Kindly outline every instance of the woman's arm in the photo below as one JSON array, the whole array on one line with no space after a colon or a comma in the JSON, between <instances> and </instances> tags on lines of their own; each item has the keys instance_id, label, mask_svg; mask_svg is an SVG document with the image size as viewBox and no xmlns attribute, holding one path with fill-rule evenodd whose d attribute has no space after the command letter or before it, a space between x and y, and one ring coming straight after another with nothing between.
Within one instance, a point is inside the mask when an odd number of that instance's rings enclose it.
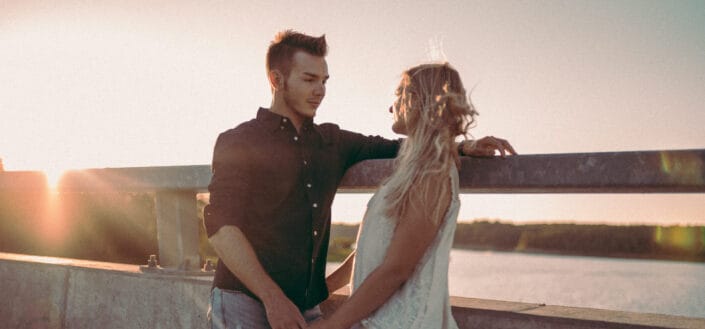
<instances>
[{"instance_id":1,"label":"woman's arm","mask_svg":"<svg viewBox=\"0 0 705 329\"><path fill-rule=\"evenodd\" d=\"M355 255L355 251L353 251L336 270L332 273L326 278L326 282L328 289L329 293L331 294L350 283L351 276L352 272L354 255Z\"/></svg>"},{"instance_id":2,"label":"woman's arm","mask_svg":"<svg viewBox=\"0 0 705 329\"><path fill-rule=\"evenodd\" d=\"M367 277L361 285L347 301L332 315L328 319L317 322L309 328L347 328L367 317L385 303L406 281L413 274L416 267L428 248L436 237L442 218L429 218L431 213L430 207L442 207L447 210L451 200L450 188L442 189L441 184L450 184L450 180L444 175L445 179L438 176L438 186L432 187L439 191L444 190L449 192L443 193L426 193L427 199L414 204L407 212L407 217L399 220L383 263ZM415 193L415 186L410 193ZM440 216L445 216L443 211Z\"/></svg>"}]
</instances>

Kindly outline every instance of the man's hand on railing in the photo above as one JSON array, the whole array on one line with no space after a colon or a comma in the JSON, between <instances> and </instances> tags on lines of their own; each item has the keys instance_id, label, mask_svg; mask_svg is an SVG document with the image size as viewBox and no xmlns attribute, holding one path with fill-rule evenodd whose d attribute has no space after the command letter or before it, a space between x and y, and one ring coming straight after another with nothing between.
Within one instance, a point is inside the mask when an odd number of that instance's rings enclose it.
<instances>
[{"instance_id":1,"label":"man's hand on railing","mask_svg":"<svg viewBox=\"0 0 705 329\"><path fill-rule=\"evenodd\" d=\"M460 142L459 151L460 155L479 157L494 157L498 151L501 157L504 158L507 154L512 155L516 155L516 152L507 140L506 140L492 136L487 136L476 140Z\"/></svg>"}]
</instances>

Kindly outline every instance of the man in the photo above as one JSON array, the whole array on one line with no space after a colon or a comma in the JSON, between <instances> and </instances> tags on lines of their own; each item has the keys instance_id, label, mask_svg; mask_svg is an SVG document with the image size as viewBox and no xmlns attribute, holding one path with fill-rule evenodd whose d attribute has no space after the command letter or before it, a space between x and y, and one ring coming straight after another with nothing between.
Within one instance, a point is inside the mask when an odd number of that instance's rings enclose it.
<instances>
[{"instance_id":1,"label":"man","mask_svg":"<svg viewBox=\"0 0 705 329\"><path fill-rule=\"evenodd\" d=\"M214 149L210 203L204 211L204 221L210 241L220 258L216 271L210 303L209 318L212 328L238 327L247 328L302 328L322 315L317 305L328 297L325 275L326 258L330 231L331 207L338 184L347 169L354 164L365 159L395 157L400 142L345 131L333 124L313 124L313 118L325 95L328 71L325 59L327 48L325 37L313 37L291 31L283 31L276 36L267 53L267 71L273 98L269 109L259 108L256 118L220 134ZM493 155L495 151L515 153L506 141L485 138L472 145L463 145L463 151L478 155Z\"/></svg>"}]
</instances>

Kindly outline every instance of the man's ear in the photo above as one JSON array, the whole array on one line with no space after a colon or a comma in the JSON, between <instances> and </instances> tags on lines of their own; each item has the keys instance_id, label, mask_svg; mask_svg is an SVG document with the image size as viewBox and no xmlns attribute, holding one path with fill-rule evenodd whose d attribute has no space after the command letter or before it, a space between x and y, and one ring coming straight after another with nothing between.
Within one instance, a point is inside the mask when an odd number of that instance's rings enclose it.
<instances>
[{"instance_id":1,"label":"man's ear","mask_svg":"<svg viewBox=\"0 0 705 329\"><path fill-rule=\"evenodd\" d=\"M269 82L270 80L270 85L273 90L278 90L282 88L284 84L283 74L278 70L270 70L268 74Z\"/></svg>"}]
</instances>

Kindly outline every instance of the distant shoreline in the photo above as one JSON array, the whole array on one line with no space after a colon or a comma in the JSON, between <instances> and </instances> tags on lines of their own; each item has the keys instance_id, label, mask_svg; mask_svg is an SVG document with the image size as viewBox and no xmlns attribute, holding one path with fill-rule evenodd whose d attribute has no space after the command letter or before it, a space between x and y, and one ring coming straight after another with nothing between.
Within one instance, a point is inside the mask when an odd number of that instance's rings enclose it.
<instances>
[{"instance_id":1,"label":"distant shoreline","mask_svg":"<svg viewBox=\"0 0 705 329\"><path fill-rule=\"evenodd\" d=\"M480 251L513 252L534 254L656 260L691 262L705 262L705 226L658 226L642 225L624 226L596 224L528 224L521 225L509 224L496 221L478 220L473 222L462 222L457 225L453 248ZM359 224L336 224L332 225L329 255L331 261L343 260L351 251L356 237Z\"/></svg>"},{"instance_id":2,"label":"distant shoreline","mask_svg":"<svg viewBox=\"0 0 705 329\"><path fill-rule=\"evenodd\" d=\"M491 252L512 253L516 253L534 255L546 255L565 256L584 257L606 258L621 259L644 260L674 261L675 262L682 262L705 263L705 257L701 258L695 257L691 258L669 257L665 255L651 254L653 255L643 254L582 254L538 249L524 250L507 250L483 248L475 246L453 245L453 249L481 252Z\"/></svg>"}]
</instances>

